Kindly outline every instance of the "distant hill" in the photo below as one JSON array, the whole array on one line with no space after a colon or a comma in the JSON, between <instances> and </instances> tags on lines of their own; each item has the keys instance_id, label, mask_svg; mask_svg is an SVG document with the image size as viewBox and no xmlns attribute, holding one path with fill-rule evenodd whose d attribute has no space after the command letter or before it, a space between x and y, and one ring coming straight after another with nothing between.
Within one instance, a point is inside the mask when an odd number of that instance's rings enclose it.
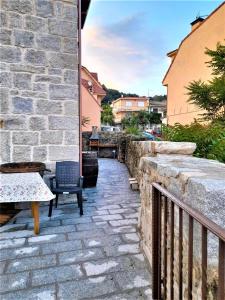
<instances>
[{"instance_id":1,"label":"distant hill","mask_svg":"<svg viewBox=\"0 0 225 300\"><path fill-rule=\"evenodd\" d=\"M127 93L121 92L115 89L112 89L108 88L103 84L102 86L103 88L106 92L106 96L103 98L102 103L103 104L111 104L113 100L115 100L119 98L123 95L123 97L139 97L139 95L134 93ZM166 95L156 95L152 97L150 97L149 96L150 100L157 101L164 101L168 98L167 97Z\"/></svg>"},{"instance_id":2,"label":"distant hill","mask_svg":"<svg viewBox=\"0 0 225 300\"><path fill-rule=\"evenodd\" d=\"M115 100L119 98L123 95L125 97L139 97L139 95L131 93L127 93L121 92L115 89L112 89L108 88L103 84L102 86L103 88L106 92L106 96L103 98L102 103L103 104L111 104L113 100Z\"/></svg>"},{"instance_id":3,"label":"distant hill","mask_svg":"<svg viewBox=\"0 0 225 300\"><path fill-rule=\"evenodd\" d=\"M167 95L156 95L152 97L149 97L150 101L152 100L153 101L158 101L159 102L168 100L167 99Z\"/></svg>"}]
</instances>

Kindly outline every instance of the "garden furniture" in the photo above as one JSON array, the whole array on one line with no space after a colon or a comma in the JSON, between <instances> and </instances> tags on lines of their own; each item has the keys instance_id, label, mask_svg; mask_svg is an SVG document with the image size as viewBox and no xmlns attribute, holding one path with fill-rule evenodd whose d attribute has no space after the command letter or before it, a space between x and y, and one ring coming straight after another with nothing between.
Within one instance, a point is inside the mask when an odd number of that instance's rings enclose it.
<instances>
[{"instance_id":1,"label":"garden furniture","mask_svg":"<svg viewBox=\"0 0 225 300\"><path fill-rule=\"evenodd\" d=\"M55 197L47 186L38 172L32 173L5 173L0 174L0 184L1 182L0 191L0 203L4 203L31 202L32 206L32 215L34 219L34 233L37 234L39 233L39 202L48 201L52 200Z\"/></svg>"},{"instance_id":2,"label":"garden furniture","mask_svg":"<svg viewBox=\"0 0 225 300\"><path fill-rule=\"evenodd\" d=\"M50 177L50 186L52 193L56 195L56 206L57 208L59 194L77 194L78 206L80 210L80 215L83 215L82 192L83 181L83 177L80 176L80 166L78 162L72 161L63 161L59 162L56 162L56 172L55 176ZM53 205L53 198L50 202L49 207L49 212L48 216L51 217L52 213Z\"/></svg>"}]
</instances>

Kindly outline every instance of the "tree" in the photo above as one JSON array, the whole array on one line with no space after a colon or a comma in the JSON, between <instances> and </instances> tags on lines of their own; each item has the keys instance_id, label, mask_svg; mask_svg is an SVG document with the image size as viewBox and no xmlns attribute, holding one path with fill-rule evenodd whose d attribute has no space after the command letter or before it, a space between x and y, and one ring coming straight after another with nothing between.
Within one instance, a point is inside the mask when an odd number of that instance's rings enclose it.
<instances>
[{"instance_id":1,"label":"tree","mask_svg":"<svg viewBox=\"0 0 225 300\"><path fill-rule=\"evenodd\" d=\"M206 49L205 53L211 57L211 60L205 63L212 69L212 74L216 76L207 82L204 82L200 80L192 81L187 88L189 97L189 102L196 105L207 112L202 114L202 120L213 121L217 121L219 120L225 122L225 46L218 43L216 50Z\"/></svg>"},{"instance_id":2,"label":"tree","mask_svg":"<svg viewBox=\"0 0 225 300\"><path fill-rule=\"evenodd\" d=\"M114 115L113 117L112 107L108 104L103 104L102 106L101 119L101 123L104 124L109 125L113 125L114 121Z\"/></svg>"},{"instance_id":3,"label":"tree","mask_svg":"<svg viewBox=\"0 0 225 300\"><path fill-rule=\"evenodd\" d=\"M125 129L129 127L138 127L138 120L136 115L132 114L128 114L122 119L121 123L123 128Z\"/></svg>"},{"instance_id":4,"label":"tree","mask_svg":"<svg viewBox=\"0 0 225 300\"><path fill-rule=\"evenodd\" d=\"M161 114L153 112L151 112L149 118L149 123L152 124L158 124L162 123L161 118Z\"/></svg>"},{"instance_id":5,"label":"tree","mask_svg":"<svg viewBox=\"0 0 225 300\"><path fill-rule=\"evenodd\" d=\"M156 95L152 97L150 97L150 101L156 101L160 102L165 101L167 100L167 96L165 95Z\"/></svg>"},{"instance_id":6,"label":"tree","mask_svg":"<svg viewBox=\"0 0 225 300\"><path fill-rule=\"evenodd\" d=\"M122 125L124 129L126 129L130 127L134 128L135 127L139 128L140 126L143 130L146 126L146 125L155 124L160 124L161 122L161 115L158 113L149 112L144 110L128 115L124 118L122 120Z\"/></svg>"},{"instance_id":7,"label":"tree","mask_svg":"<svg viewBox=\"0 0 225 300\"><path fill-rule=\"evenodd\" d=\"M147 125L150 123L150 113L147 111L141 110L143 111L139 111L136 116L138 125L139 125L144 129L146 126Z\"/></svg>"},{"instance_id":8,"label":"tree","mask_svg":"<svg viewBox=\"0 0 225 300\"><path fill-rule=\"evenodd\" d=\"M105 104L111 104L112 102L113 101L119 98L123 95L125 97L140 97L136 94L132 93L124 93L119 91L115 89L113 89L107 88L103 83L103 88L106 92L106 96L103 98L102 103Z\"/></svg>"}]
</instances>

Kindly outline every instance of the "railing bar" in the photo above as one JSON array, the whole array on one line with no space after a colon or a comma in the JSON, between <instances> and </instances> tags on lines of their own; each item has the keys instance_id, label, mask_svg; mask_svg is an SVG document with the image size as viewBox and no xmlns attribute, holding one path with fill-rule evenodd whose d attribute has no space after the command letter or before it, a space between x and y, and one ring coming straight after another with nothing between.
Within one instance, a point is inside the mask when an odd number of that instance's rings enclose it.
<instances>
[{"instance_id":1,"label":"railing bar","mask_svg":"<svg viewBox=\"0 0 225 300\"><path fill-rule=\"evenodd\" d=\"M225 286L224 288L225 282L225 242L220 239L219 242L219 268L218 272L219 276L218 285L218 300L225 299Z\"/></svg>"},{"instance_id":2,"label":"railing bar","mask_svg":"<svg viewBox=\"0 0 225 300\"><path fill-rule=\"evenodd\" d=\"M179 208L179 299L182 300L183 298L183 212L181 208Z\"/></svg>"},{"instance_id":3,"label":"railing bar","mask_svg":"<svg viewBox=\"0 0 225 300\"><path fill-rule=\"evenodd\" d=\"M207 230L203 225L202 228L202 246L201 244L202 250L202 285L202 300L207 300Z\"/></svg>"},{"instance_id":4,"label":"railing bar","mask_svg":"<svg viewBox=\"0 0 225 300\"><path fill-rule=\"evenodd\" d=\"M158 205L158 210L159 214L158 223L158 231L159 249L159 253L158 251L159 259L159 273L158 271L159 290L160 300L161 298L161 288L162 278L161 271L162 257L161 246L162 232L161 234L162 228L162 204L161 206L162 201L162 197L163 197L161 193L159 194Z\"/></svg>"},{"instance_id":5,"label":"railing bar","mask_svg":"<svg viewBox=\"0 0 225 300\"><path fill-rule=\"evenodd\" d=\"M172 201L179 207L183 209L187 214L191 215L194 219L200 223L215 235L219 238L225 242L225 230L202 214L184 202L178 199L157 183L152 183L152 187L153 186L157 189L165 196Z\"/></svg>"},{"instance_id":6,"label":"railing bar","mask_svg":"<svg viewBox=\"0 0 225 300\"><path fill-rule=\"evenodd\" d=\"M193 276L193 217L189 215L189 230L188 245L189 243L188 250L188 299L191 300L192 298L192 294Z\"/></svg>"},{"instance_id":7,"label":"railing bar","mask_svg":"<svg viewBox=\"0 0 225 300\"><path fill-rule=\"evenodd\" d=\"M170 257L170 300L173 300L174 298L174 204L171 200L171 217L170 234L170 252L171 250Z\"/></svg>"},{"instance_id":8,"label":"railing bar","mask_svg":"<svg viewBox=\"0 0 225 300\"><path fill-rule=\"evenodd\" d=\"M161 299L161 280L159 280L161 274L160 273L160 259L159 255L160 251L159 226L160 220L159 222L160 211L159 213L160 204L159 206L160 200L160 192L154 187L153 186L152 193L152 275L153 273L152 280L152 298L155 299Z\"/></svg>"},{"instance_id":9,"label":"railing bar","mask_svg":"<svg viewBox=\"0 0 225 300\"><path fill-rule=\"evenodd\" d=\"M164 203L164 240L163 244L164 248L164 275L163 279L164 291L164 299L166 300L167 298L167 219L168 207L168 203L167 198L165 198Z\"/></svg>"}]
</instances>

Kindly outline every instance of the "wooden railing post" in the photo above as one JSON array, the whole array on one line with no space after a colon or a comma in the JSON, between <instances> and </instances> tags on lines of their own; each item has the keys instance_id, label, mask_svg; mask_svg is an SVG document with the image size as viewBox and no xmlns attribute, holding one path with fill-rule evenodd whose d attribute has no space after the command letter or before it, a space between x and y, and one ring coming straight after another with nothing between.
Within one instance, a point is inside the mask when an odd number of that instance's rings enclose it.
<instances>
[{"instance_id":1,"label":"wooden railing post","mask_svg":"<svg viewBox=\"0 0 225 300\"><path fill-rule=\"evenodd\" d=\"M152 296L153 300L160 300L161 298L161 244L161 232L160 228L161 222L161 213L160 215L161 205L160 192L155 188L153 186L152 195Z\"/></svg>"}]
</instances>

